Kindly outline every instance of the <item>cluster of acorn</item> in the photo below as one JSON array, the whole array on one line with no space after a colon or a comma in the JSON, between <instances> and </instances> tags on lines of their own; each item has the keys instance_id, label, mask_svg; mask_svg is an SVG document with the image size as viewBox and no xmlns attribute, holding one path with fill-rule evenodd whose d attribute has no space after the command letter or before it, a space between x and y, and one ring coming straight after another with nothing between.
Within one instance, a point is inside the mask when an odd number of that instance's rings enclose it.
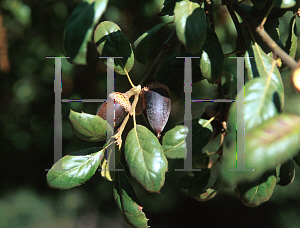
<instances>
[{"instance_id":1,"label":"cluster of acorn","mask_svg":"<svg viewBox=\"0 0 300 228\"><path fill-rule=\"evenodd\" d=\"M136 107L136 115L142 114L145 120L152 128L155 132L158 138L160 137L160 134L163 130L168 120L170 114L171 108L171 100L169 94L169 88L165 85L158 82L152 82L145 85L141 90L139 96L139 100ZM115 120L115 126L119 125L123 120L127 114L131 112L131 104L129 100L130 97L125 93L115 92L109 95L109 99L114 100ZM102 119L107 120L107 102L104 102L98 110L96 115L100 116Z\"/></svg>"}]
</instances>

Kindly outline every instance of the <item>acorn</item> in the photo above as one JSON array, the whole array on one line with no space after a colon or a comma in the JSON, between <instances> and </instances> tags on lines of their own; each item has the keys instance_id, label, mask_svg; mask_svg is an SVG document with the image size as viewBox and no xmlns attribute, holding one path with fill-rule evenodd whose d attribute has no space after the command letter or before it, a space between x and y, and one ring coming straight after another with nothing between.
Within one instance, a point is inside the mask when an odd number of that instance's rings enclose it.
<instances>
[{"instance_id":1,"label":"acorn","mask_svg":"<svg viewBox=\"0 0 300 228\"><path fill-rule=\"evenodd\" d=\"M152 82L145 85L141 91L140 95L142 112L144 118L146 122L150 125L157 135L158 138L160 138L160 134L163 130L168 120L170 114L171 108L171 100L169 94L169 89L166 85L156 82Z\"/></svg>"},{"instance_id":2,"label":"acorn","mask_svg":"<svg viewBox=\"0 0 300 228\"><path fill-rule=\"evenodd\" d=\"M118 126L123 120L130 111L131 109L131 105L129 99L125 94L119 92L115 92L108 95L111 100L114 100L115 120L115 126ZM102 119L107 120L107 102L104 102L99 108L96 114L97 115L101 117Z\"/></svg>"}]
</instances>

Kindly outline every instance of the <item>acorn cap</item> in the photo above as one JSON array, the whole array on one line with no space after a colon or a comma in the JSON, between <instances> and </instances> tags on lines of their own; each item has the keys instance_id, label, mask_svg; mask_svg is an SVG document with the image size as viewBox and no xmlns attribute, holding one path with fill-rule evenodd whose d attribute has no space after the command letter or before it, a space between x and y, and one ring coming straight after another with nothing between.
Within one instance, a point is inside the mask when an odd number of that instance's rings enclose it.
<instances>
[{"instance_id":1,"label":"acorn cap","mask_svg":"<svg viewBox=\"0 0 300 228\"><path fill-rule=\"evenodd\" d=\"M155 89L163 89L167 91L169 97L169 95L170 91L168 87L165 85L161 83L157 82L150 82L152 83L148 83L143 87L141 92L143 91L147 91Z\"/></svg>"},{"instance_id":2,"label":"acorn cap","mask_svg":"<svg viewBox=\"0 0 300 228\"><path fill-rule=\"evenodd\" d=\"M116 102L118 104L125 109L126 112L130 113L131 109L131 104L129 100L129 98L126 94L118 92L114 92L110 94L109 93L109 98L110 98Z\"/></svg>"}]
</instances>

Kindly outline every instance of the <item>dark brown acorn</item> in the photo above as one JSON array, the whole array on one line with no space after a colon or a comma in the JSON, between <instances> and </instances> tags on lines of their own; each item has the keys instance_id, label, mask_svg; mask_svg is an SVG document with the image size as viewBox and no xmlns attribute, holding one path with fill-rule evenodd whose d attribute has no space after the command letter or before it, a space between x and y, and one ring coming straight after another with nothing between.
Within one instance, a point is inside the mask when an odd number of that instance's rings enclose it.
<instances>
[{"instance_id":1,"label":"dark brown acorn","mask_svg":"<svg viewBox=\"0 0 300 228\"><path fill-rule=\"evenodd\" d=\"M144 118L156 133L158 138L160 137L160 134L163 130L168 120L170 114L171 108L171 100L169 96L169 89L166 85L156 82L146 84L141 91L140 95L142 112Z\"/></svg>"},{"instance_id":2,"label":"dark brown acorn","mask_svg":"<svg viewBox=\"0 0 300 228\"><path fill-rule=\"evenodd\" d=\"M126 112L130 112L131 108L131 103L130 105L129 99L125 94L117 92L113 92L115 93L111 93L109 96L110 99L115 101L114 103L110 103L110 104L114 104L115 116L115 126L117 126L121 123L128 113ZM104 102L99 108L96 114L97 115L101 117L102 119L107 120L107 102Z\"/></svg>"}]
</instances>

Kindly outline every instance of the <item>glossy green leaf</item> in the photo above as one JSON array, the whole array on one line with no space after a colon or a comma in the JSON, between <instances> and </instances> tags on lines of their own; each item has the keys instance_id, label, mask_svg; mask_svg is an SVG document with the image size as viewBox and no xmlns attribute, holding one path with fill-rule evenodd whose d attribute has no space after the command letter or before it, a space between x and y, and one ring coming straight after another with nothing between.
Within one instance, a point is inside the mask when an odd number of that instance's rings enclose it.
<instances>
[{"instance_id":1,"label":"glossy green leaf","mask_svg":"<svg viewBox=\"0 0 300 228\"><path fill-rule=\"evenodd\" d=\"M210 178L211 172L211 170L209 169L202 169L198 171L188 171L184 172L184 176L181 177L178 184L180 188L187 189L189 193L190 196L196 197L206 192L206 188Z\"/></svg>"},{"instance_id":2,"label":"glossy green leaf","mask_svg":"<svg viewBox=\"0 0 300 228\"><path fill-rule=\"evenodd\" d=\"M204 9L201 8L199 4L185 0L186 1L176 2L174 13L175 17L175 25L177 36L179 40L185 47L187 52L196 53L200 51L205 41L206 37L206 30L207 24Z\"/></svg>"},{"instance_id":3,"label":"glossy green leaf","mask_svg":"<svg viewBox=\"0 0 300 228\"><path fill-rule=\"evenodd\" d=\"M100 55L104 57L123 57L121 58L114 58L114 71L119 74L124 75L131 70L134 64L134 56L131 45L127 37L123 33L117 24L110 21L104 21L99 24L96 29L94 35L94 42L96 43L97 49ZM107 58L102 58L103 62L107 65Z\"/></svg>"},{"instance_id":4,"label":"glossy green leaf","mask_svg":"<svg viewBox=\"0 0 300 228\"><path fill-rule=\"evenodd\" d=\"M236 194L246 206L255 207L260 205L265 202L269 200L273 193L274 189L276 185L276 174L275 170L272 170L267 172L260 176L255 180L250 183L242 183L237 185L235 189Z\"/></svg>"},{"instance_id":5,"label":"glossy green leaf","mask_svg":"<svg viewBox=\"0 0 300 228\"><path fill-rule=\"evenodd\" d=\"M146 217L145 213L143 212L138 199L132 186L129 180L124 171L120 171L122 172L116 172L116 179L114 180L113 191L114 198L119 210L121 213L126 222L130 227L139 228L146 228L148 227L147 223L148 219Z\"/></svg>"},{"instance_id":6,"label":"glossy green leaf","mask_svg":"<svg viewBox=\"0 0 300 228\"><path fill-rule=\"evenodd\" d=\"M148 62L148 58L150 41L154 34L165 25L167 24L165 23L160 23L156 25L151 29L144 33L134 42L135 56L136 59L139 63L143 63L144 64Z\"/></svg>"},{"instance_id":7,"label":"glossy green leaf","mask_svg":"<svg viewBox=\"0 0 300 228\"><path fill-rule=\"evenodd\" d=\"M164 153L167 158L180 159L185 159L186 157L187 151L186 146L186 142L185 140L188 133L188 128L185 126L181 125L177 125L172 129L165 133L165 134L162 141L162 147L164 151Z\"/></svg>"},{"instance_id":8,"label":"glossy green leaf","mask_svg":"<svg viewBox=\"0 0 300 228\"><path fill-rule=\"evenodd\" d=\"M103 14L105 12L108 0L84 0L77 6L70 16L66 24L64 34L64 44L63 44L65 56L71 57L68 59L71 63L80 64L86 64L86 59L88 42L92 40L94 28Z\"/></svg>"},{"instance_id":9,"label":"glossy green leaf","mask_svg":"<svg viewBox=\"0 0 300 228\"><path fill-rule=\"evenodd\" d=\"M254 44L246 53L246 57L250 56L254 57L249 59L247 58L245 59L247 72L248 72L248 78L255 78L255 79L248 81L245 86L245 125L246 131L251 129L266 120L272 117L282 110L284 102L284 98L283 85L282 81L281 76L277 67L275 67L272 73L270 72L272 69L272 59L264 53L258 45ZM271 77L269 77L270 73L271 73Z\"/></svg>"},{"instance_id":10,"label":"glossy green leaf","mask_svg":"<svg viewBox=\"0 0 300 228\"><path fill-rule=\"evenodd\" d=\"M202 78L206 78L210 83L214 84L218 82L222 75L223 66L224 62L224 58L221 44L220 43L218 37L215 32L215 31L208 27L207 28L207 33L205 41L200 52L194 54L194 56L197 56L201 58L192 60L195 61L196 65L200 67Z\"/></svg>"},{"instance_id":11,"label":"glossy green leaf","mask_svg":"<svg viewBox=\"0 0 300 228\"><path fill-rule=\"evenodd\" d=\"M100 117L96 115L93 115L85 113L80 113L70 110L69 120L70 120L72 127L72 129L75 135L84 140L92 142L98 142L106 140L107 136L107 130L110 136L113 134L111 126L104 120Z\"/></svg>"},{"instance_id":12,"label":"glossy green leaf","mask_svg":"<svg viewBox=\"0 0 300 228\"><path fill-rule=\"evenodd\" d=\"M278 181L277 184L282 186L286 186L293 182L293 181L295 177L295 170L294 163L293 159L290 159L284 163L280 166L280 172L278 178L277 177Z\"/></svg>"},{"instance_id":13,"label":"glossy green leaf","mask_svg":"<svg viewBox=\"0 0 300 228\"><path fill-rule=\"evenodd\" d=\"M296 0L272 0L274 1L274 5L275 7L284 8L290 8L294 6L296 4Z\"/></svg>"},{"instance_id":14,"label":"glossy green leaf","mask_svg":"<svg viewBox=\"0 0 300 228\"><path fill-rule=\"evenodd\" d=\"M246 83L245 88L245 99L244 98L245 104L244 113L245 131L247 132L269 119L278 114L279 111L276 106L274 102L278 89L277 85L273 81L266 78L256 78ZM243 93L244 91L240 91Z\"/></svg>"},{"instance_id":15,"label":"glossy green leaf","mask_svg":"<svg viewBox=\"0 0 300 228\"><path fill-rule=\"evenodd\" d=\"M299 150L300 144L300 117L298 116L286 114L280 114L266 121L253 129L245 135L245 169L254 169L254 171L228 171L228 169L236 169L236 144L233 142L229 149L225 148L224 151L224 158L222 168L222 174L225 181L232 184L244 180L253 180L258 177L267 170L274 168L279 164L286 161L291 157L295 156Z\"/></svg>"},{"instance_id":16,"label":"glossy green leaf","mask_svg":"<svg viewBox=\"0 0 300 228\"><path fill-rule=\"evenodd\" d=\"M105 153L105 149L99 148L92 148L88 149L82 150L72 153L63 157L59 161L54 164L47 174L47 182L49 186L53 188L64 189L69 189L80 185L84 183L92 177L98 168L102 159L103 159Z\"/></svg>"},{"instance_id":17,"label":"glossy green leaf","mask_svg":"<svg viewBox=\"0 0 300 228\"><path fill-rule=\"evenodd\" d=\"M130 170L131 174L147 191L152 192L159 192L164 183L165 179L165 173L168 168L168 163L163 151L162 147L158 140L152 132L147 128L141 125L137 125L135 130L135 127L128 133L125 144L125 158Z\"/></svg>"}]
</instances>

